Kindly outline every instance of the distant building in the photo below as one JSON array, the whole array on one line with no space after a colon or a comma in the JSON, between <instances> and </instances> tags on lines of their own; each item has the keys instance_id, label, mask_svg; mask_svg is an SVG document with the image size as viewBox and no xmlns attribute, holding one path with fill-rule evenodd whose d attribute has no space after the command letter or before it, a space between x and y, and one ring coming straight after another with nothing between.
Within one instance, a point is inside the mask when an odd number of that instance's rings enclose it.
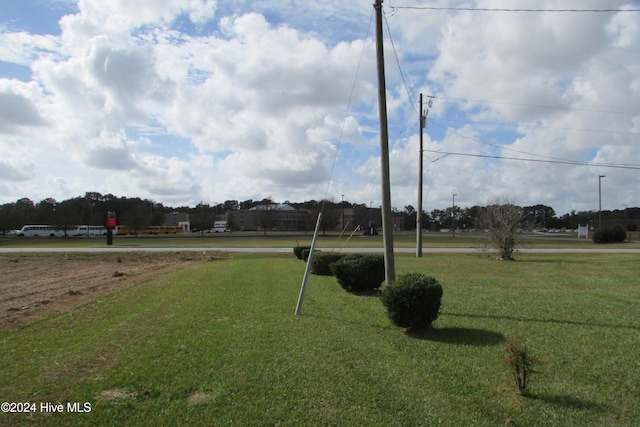
<instances>
[{"instance_id":1,"label":"distant building","mask_svg":"<svg viewBox=\"0 0 640 427\"><path fill-rule=\"evenodd\" d=\"M287 204L270 204L268 205L260 205L250 209L244 209L228 212L229 222L240 231L279 231L305 231L308 212L304 211L298 210Z\"/></svg>"},{"instance_id":2,"label":"distant building","mask_svg":"<svg viewBox=\"0 0 640 427\"><path fill-rule=\"evenodd\" d=\"M168 213L164 215L164 219L163 226L171 226L173 227L178 226L182 227L184 231L190 231L190 224L189 215L188 213L173 211L175 212Z\"/></svg>"},{"instance_id":3,"label":"distant building","mask_svg":"<svg viewBox=\"0 0 640 427\"><path fill-rule=\"evenodd\" d=\"M352 231L359 227L362 232L373 230L377 232L380 232L382 228L382 210L379 208L369 208L365 206L356 206L352 208L340 208L340 230L346 228L347 231ZM405 229L405 224L404 216L394 214L392 217L392 222L394 230L396 231Z\"/></svg>"}]
</instances>

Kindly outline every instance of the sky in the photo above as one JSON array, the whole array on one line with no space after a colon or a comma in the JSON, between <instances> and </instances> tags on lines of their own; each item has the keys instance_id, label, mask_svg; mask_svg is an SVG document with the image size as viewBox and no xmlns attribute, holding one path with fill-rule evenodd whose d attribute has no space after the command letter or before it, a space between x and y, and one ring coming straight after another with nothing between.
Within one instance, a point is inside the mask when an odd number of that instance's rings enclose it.
<instances>
[{"instance_id":1,"label":"sky","mask_svg":"<svg viewBox=\"0 0 640 427\"><path fill-rule=\"evenodd\" d=\"M63 200L94 192L147 199L173 207L270 198L277 202L330 199L377 206L381 204L380 142L373 0L0 0L0 204L26 197L36 202L48 198ZM640 205L640 0L385 0L383 16L392 205L399 210L417 205L419 154L419 94L423 94L428 119L424 137L423 209L427 211L452 206L468 207L503 200L523 206L546 204L560 214L580 210L618 209ZM576 12L571 9L610 9L606 12Z\"/></svg>"}]
</instances>

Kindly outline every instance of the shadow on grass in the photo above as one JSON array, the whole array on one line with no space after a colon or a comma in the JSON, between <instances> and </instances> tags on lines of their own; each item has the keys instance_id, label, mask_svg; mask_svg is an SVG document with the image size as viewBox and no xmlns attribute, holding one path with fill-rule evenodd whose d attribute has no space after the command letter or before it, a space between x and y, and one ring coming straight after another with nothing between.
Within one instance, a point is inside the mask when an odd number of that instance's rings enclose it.
<instances>
[{"instance_id":1,"label":"shadow on grass","mask_svg":"<svg viewBox=\"0 0 640 427\"><path fill-rule=\"evenodd\" d=\"M499 333L479 329L452 327L446 327L444 328L436 328L417 330L410 329L405 332L407 336L417 339L452 344L478 346L494 346L505 340L505 336Z\"/></svg>"},{"instance_id":2,"label":"shadow on grass","mask_svg":"<svg viewBox=\"0 0 640 427\"><path fill-rule=\"evenodd\" d=\"M382 293L382 290L378 289L374 289L376 290L360 291L346 291L348 294L356 296L367 297L381 297Z\"/></svg>"},{"instance_id":3,"label":"shadow on grass","mask_svg":"<svg viewBox=\"0 0 640 427\"><path fill-rule=\"evenodd\" d=\"M591 262L587 259L583 260L576 259L558 258L543 258L539 259L533 258L527 258L525 259L517 259L518 263L525 264L531 263L534 264L540 263L545 264L588 264Z\"/></svg>"},{"instance_id":4,"label":"shadow on grass","mask_svg":"<svg viewBox=\"0 0 640 427\"><path fill-rule=\"evenodd\" d=\"M445 315L457 317L480 318L502 320L509 320L523 322L529 322L552 323L581 326L589 326L610 328L627 329L640 330L640 326L634 325L609 324L603 323L586 322L566 320L550 319L540 319L521 317L501 315L483 315L471 314L449 313L441 313L441 315Z\"/></svg>"},{"instance_id":5,"label":"shadow on grass","mask_svg":"<svg viewBox=\"0 0 640 427\"><path fill-rule=\"evenodd\" d=\"M580 399L574 396L562 395L539 395L534 393L526 396L528 398L542 401L543 402L571 409L580 410L591 410L601 412L607 412L612 409L607 405L592 401Z\"/></svg>"}]
</instances>

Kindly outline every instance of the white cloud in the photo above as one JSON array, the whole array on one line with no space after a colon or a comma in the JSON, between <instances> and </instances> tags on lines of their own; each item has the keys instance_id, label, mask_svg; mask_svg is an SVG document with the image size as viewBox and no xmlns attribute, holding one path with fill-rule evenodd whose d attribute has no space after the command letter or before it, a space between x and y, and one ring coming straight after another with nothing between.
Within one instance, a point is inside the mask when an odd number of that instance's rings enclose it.
<instances>
[{"instance_id":1,"label":"white cloud","mask_svg":"<svg viewBox=\"0 0 640 427\"><path fill-rule=\"evenodd\" d=\"M101 93L104 98L104 111L118 115L119 122L145 121L153 110L153 103L171 102L173 94L173 85L171 81L161 79L155 72L152 49L148 47L144 48L130 49L115 47L105 38L101 37L93 40L88 50L86 58L87 72L92 81L90 86Z\"/></svg>"},{"instance_id":2,"label":"white cloud","mask_svg":"<svg viewBox=\"0 0 640 427\"><path fill-rule=\"evenodd\" d=\"M0 161L0 180L7 182L22 182L27 181L31 178L34 167L34 164L31 162L25 162L18 165L14 165L9 163L5 161Z\"/></svg>"},{"instance_id":3,"label":"white cloud","mask_svg":"<svg viewBox=\"0 0 640 427\"><path fill-rule=\"evenodd\" d=\"M22 197L64 199L92 190L148 198L177 205L272 196L279 201L321 198L329 185L330 197L346 193L348 201L380 204L376 75L374 47L369 26L371 3L310 0L294 2L269 0L220 2L200 0L79 0L77 12L60 18L61 35L40 35L0 28L0 60L32 68L31 82L0 79L0 131L6 137L0 144L4 176L13 183L0 188L0 198L7 202ZM636 141L640 126L640 27L637 13L606 14L434 12L384 9L396 50L386 40L387 80L391 146L392 202L397 207L415 203L417 188L417 106L409 104L405 82L415 103L419 92L438 96L430 110L431 125L426 133L425 146L444 154L425 153L425 203L431 208L449 206L453 192L461 205L482 203L501 195L525 204L548 203L561 213L577 207L591 208L593 179L603 169L450 155L443 157L446 152L528 158L640 164ZM608 185L615 186L618 202L635 205L632 188L639 183L634 170L606 170ZM428 4L503 7L499 1L449 2L442 0ZM522 1L518 7L557 7L556 1ZM48 160L27 161L20 152L30 151ZM607 8L624 7L625 1L607 0ZM579 7L604 7L602 2L584 1ZM394 54L398 54L404 74L398 72ZM336 170L330 174L338 147Z\"/></svg>"},{"instance_id":4,"label":"white cloud","mask_svg":"<svg viewBox=\"0 0 640 427\"><path fill-rule=\"evenodd\" d=\"M122 170L125 171L135 169L138 164L130 151L126 147L116 148L103 147L88 150L86 154L86 161L87 165L100 169Z\"/></svg>"},{"instance_id":5,"label":"white cloud","mask_svg":"<svg viewBox=\"0 0 640 427\"><path fill-rule=\"evenodd\" d=\"M51 35L42 35L32 34L22 31L14 32L4 29L0 26L0 45L3 49L0 49L0 61L23 65L29 65L40 56L48 54L57 51L60 47L58 39Z\"/></svg>"},{"instance_id":6,"label":"white cloud","mask_svg":"<svg viewBox=\"0 0 640 427\"><path fill-rule=\"evenodd\" d=\"M78 5L81 11L80 16L68 16L65 22L76 20L84 25L91 25L104 28L107 32L111 31L120 32L147 25L161 25L166 26L172 23L180 14L186 14L190 20L197 24L203 23L213 18L215 14L216 6L216 0L112 0L107 2L91 0L79 0Z\"/></svg>"},{"instance_id":7,"label":"white cloud","mask_svg":"<svg viewBox=\"0 0 640 427\"><path fill-rule=\"evenodd\" d=\"M0 80L0 134L10 134L19 132L23 127L41 127L47 124L38 110L37 106L30 96L34 91L34 85L25 84L15 81Z\"/></svg>"}]
</instances>

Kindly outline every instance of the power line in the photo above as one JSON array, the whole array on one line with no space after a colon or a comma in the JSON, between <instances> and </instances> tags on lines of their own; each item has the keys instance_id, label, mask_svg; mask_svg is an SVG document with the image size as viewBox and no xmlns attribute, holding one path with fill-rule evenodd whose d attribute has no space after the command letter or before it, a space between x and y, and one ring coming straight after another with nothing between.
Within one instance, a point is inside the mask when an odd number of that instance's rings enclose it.
<instances>
[{"instance_id":1,"label":"power line","mask_svg":"<svg viewBox=\"0 0 640 427\"><path fill-rule=\"evenodd\" d=\"M634 116L636 113L617 111L613 111L593 109L578 108L570 107L546 105L534 104L517 103L502 101L491 101L475 99L455 98L440 96L433 98L448 100L452 101L473 102L481 104L490 104L507 105L528 107L544 109L552 109L574 111L601 113L611 114L626 115Z\"/></svg>"},{"instance_id":2,"label":"power line","mask_svg":"<svg viewBox=\"0 0 640 427\"><path fill-rule=\"evenodd\" d=\"M526 155L538 157L541 159L533 159L529 161L534 161L566 164L579 165L595 165L590 163L580 162L572 160L549 156L542 155L519 150L513 149L503 145L493 144L468 136L464 135L453 129L446 129L442 126L436 123L437 126L450 132L454 133L462 138L477 142L481 144L489 146L503 150ZM610 167L615 167L626 168L628 167L640 169L640 165L626 164L606 164ZM455 153L442 152L442 154L450 155ZM516 160L516 158L506 158L504 159ZM605 165L603 164L598 164L597 166Z\"/></svg>"},{"instance_id":3,"label":"power line","mask_svg":"<svg viewBox=\"0 0 640 427\"><path fill-rule=\"evenodd\" d=\"M539 159L533 159L497 156L428 150L423 151L444 155L431 162L439 160L450 155L455 155L506 160L515 160L531 162L562 164L624 169L640 170L640 165L582 162L524 152L499 145L484 142L475 138L466 136L454 130L448 129L461 137L501 149L531 156L539 157ZM640 9L501 9L479 8L432 7L391 6L390 8L394 14L401 9L432 10L466 11L501 12L593 12L597 13L628 12L640 12ZM441 98L447 100L483 103L488 104L499 104L540 108L601 113L629 115L635 115L632 113L565 107L528 104L522 104L496 101L492 102L486 101L432 96L431 98ZM391 34L389 24L385 15L385 21L401 77L410 102L415 111L415 105L412 101L410 93ZM583 131L606 132L598 130L585 130ZM567 131L576 129L563 129ZM421 113L416 111L419 117ZM609 132L613 133L624 133L622 132ZM631 132L627 134L636 134Z\"/></svg>"},{"instance_id":4,"label":"power line","mask_svg":"<svg viewBox=\"0 0 640 427\"><path fill-rule=\"evenodd\" d=\"M353 81L348 101L337 144L332 164L329 178L321 210L324 211L325 204L328 197L328 194L331 187L333 175L342 143L343 138L347 121L353 100L357 82L366 48L368 46L364 42L363 45ZM367 33L368 35L371 30L374 14L372 9Z\"/></svg>"},{"instance_id":5,"label":"power line","mask_svg":"<svg viewBox=\"0 0 640 427\"><path fill-rule=\"evenodd\" d=\"M464 139L467 139L485 145L500 149L526 155L538 157L544 159L556 161L569 162L574 162L570 160L559 158L541 155L533 153L517 150L501 145L485 142L476 138L464 135L454 129L444 129L447 131L454 133ZM436 123L435 125L443 129L445 128Z\"/></svg>"},{"instance_id":6,"label":"power line","mask_svg":"<svg viewBox=\"0 0 640 427\"><path fill-rule=\"evenodd\" d=\"M604 163L582 162L566 160L546 160L538 159L518 158L502 156L487 155L455 152L449 152L438 150L432 150L426 149L423 151L439 154L445 154L435 161L450 155L455 155L469 157L488 158L492 159L507 160L521 161L542 163L565 164L579 166L587 166L609 168L623 169L640 170L640 165L634 165L614 164Z\"/></svg>"},{"instance_id":7,"label":"power line","mask_svg":"<svg viewBox=\"0 0 640 427\"><path fill-rule=\"evenodd\" d=\"M429 120L433 122L456 123L470 123L503 127L520 127L536 129L545 129L561 131L583 132L624 135L640 135L638 132L595 129L568 128L562 127L555 127L521 123L497 122L489 122L469 120L437 119L432 118Z\"/></svg>"},{"instance_id":8,"label":"power line","mask_svg":"<svg viewBox=\"0 0 640 427\"><path fill-rule=\"evenodd\" d=\"M400 62L392 36L390 27L385 15L385 22L389 34L389 38L391 43L396 60L402 80L409 99L410 103L413 107L415 112L419 117L420 113L415 109L415 105L413 101L407 84L405 78Z\"/></svg>"},{"instance_id":9,"label":"power line","mask_svg":"<svg viewBox=\"0 0 640 427\"><path fill-rule=\"evenodd\" d=\"M537 13L547 12L568 13L608 13L631 12L640 12L640 9L546 9L500 8L481 8L459 7L441 7L419 6L389 6L393 11L405 9L418 10L449 11L463 11L486 12L514 12Z\"/></svg>"}]
</instances>

